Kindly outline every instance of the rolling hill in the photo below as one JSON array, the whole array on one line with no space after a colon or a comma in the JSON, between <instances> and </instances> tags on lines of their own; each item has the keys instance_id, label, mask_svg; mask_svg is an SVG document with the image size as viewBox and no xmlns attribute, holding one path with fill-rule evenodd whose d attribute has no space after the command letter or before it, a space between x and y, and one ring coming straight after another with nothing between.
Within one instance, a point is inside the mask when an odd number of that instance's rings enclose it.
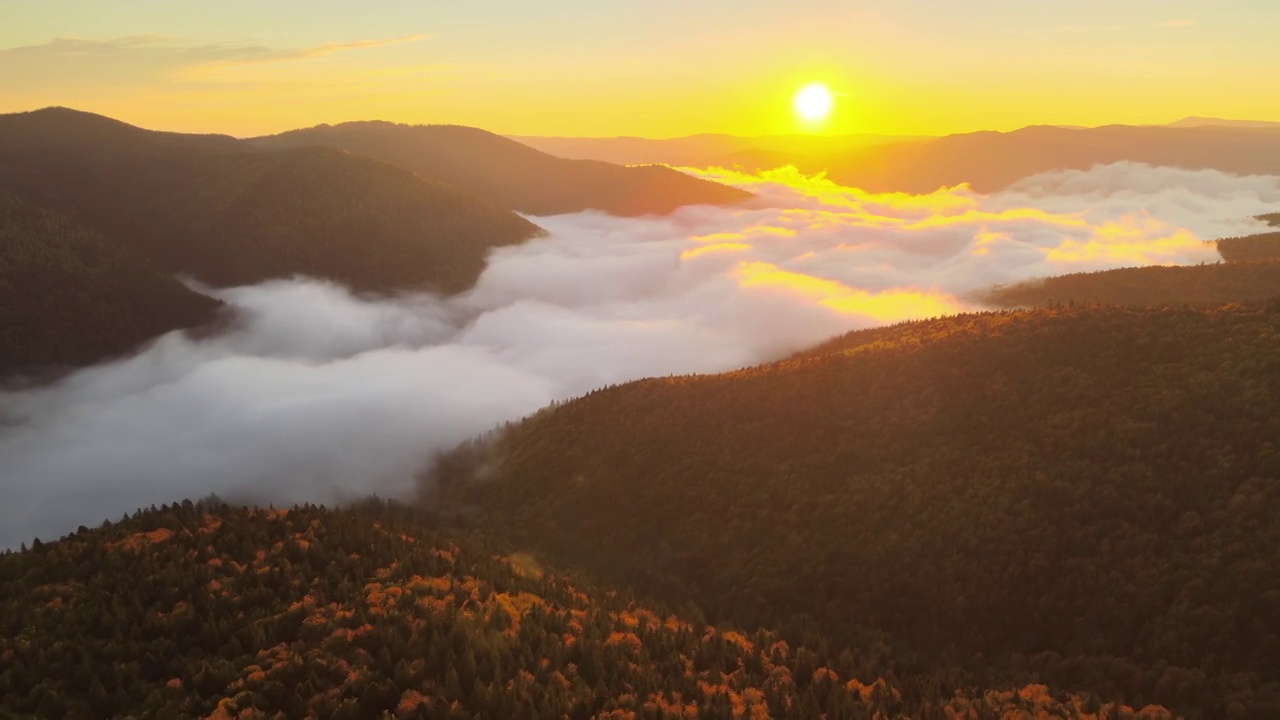
<instances>
[{"instance_id":1,"label":"rolling hill","mask_svg":"<svg viewBox=\"0 0 1280 720\"><path fill-rule=\"evenodd\" d=\"M1125 268L1052 277L996 288L977 299L989 306L1006 308L1075 303L1157 307L1191 305L1220 305L1237 302L1255 302L1280 297L1280 261L1239 261L1193 266L1160 266Z\"/></svg>"},{"instance_id":2,"label":"rolling hill","mask_svg":"<svg viewBox=\"0 0 1280 720\"><path fill-rule=\"evenodd\" d=\"M482 269L486 255L492 247L521 242L540 231L521 217L445 185L375 161L324 147L268 153L235 138L152 132L96 115L60 108L45 110L0 116L0 186L66 215L147 258L169 272L186 274L213 285L236 285L301 274L338 280L358 290L386 292L409 288L454 292L470 287Z\"/></svg>"},{"instance_id":3,"label":"rolling hill","mask_svg":"<svg viewBox=\"0 0 1280 720\"><path fill-rule=\"evenodd\" d=\"M543 567L527 554L505 554L478 537L450 534L420 512L372 501L341 511L307 506L285 510L232 508L218 502L184 502L139 512L120 521L0 557L0 714L17 717L394 718L673 718L730 718L1021 717L1021 713L1048 713L1061 718L1170 718L1163 708L1135 710L1088 695L1052 694L1047 687L953 688L940 678L894 681L866 675L860 655L786 640L773 631L743 632L642 604L626 593Z\"/></svg>"},{"instance_id":4,"label":"rolling hill","mask_svg":"<svg viewBox=\"0 0 1280 720\"><path fill-rule=\"evenodd\" d=\"M1191 717L1272 717L1280 711L1280 484L1280 355L1280 301L1206 309L1073 308L965 315L854 333L786 361L723 375L653 379L607 388L535 415L491 442L461 447L423 481L432 500L561 563L573 563L669 601L693 600L712 621L746 626L809 622L838 646L880 643L895 672L953 672L982 683L1015 678L1120 695L1131 702L1158 702Z\"/></svg>"},{"instance_id":5,"label":"rolling hill","mask_svg":"<svg viewBox=\"0 0 1280 720\"><path fill-rule=\"evenodd\" d=\"M749 199L749 193L657 166L625 167L597 161L561 159L481 129L457 126L414 126L380 122L355 122L332 126L324 125L251 140L257 147L275 149L326 146L373 158L416 172L423 177L446 182L504 207L535 215L547 215L595 209L621 216L668 213L681 206L695 204L730 204Z\"/></svg>"},{"instance_id":6,"label":"rolling hill","mask_svg":"<svg viewBox=\"0 0 1280 720\"><path fill-rule=\"evenodd\" d=\"M702 135L666 140L634 138L517 138L540 149L569 157L604 159L616 162L644 162L701 167L716 165L753 171L791 164L808 173L826 172L833 181L874 192L926 193L967 182L978 192L996 192L1037 173L1071 169L1085 170L1097 165L1125 161L1192 169L1215 169L1235 174L1280 174L1280 123L1225 121L1202 118L1190 118L1165 126L1109 126L1093 128L1036 125L1009 132L977 132L934 138L857 135L841 136L787 136L747 138L719 135Z\"/></svg>"},{"instance_id":7,"label":"rolling hill","mask_svg":"<svg viewBox=\"0 0 1280 720\"><path fill-rule=\"evenodd\" d=\"M1225 238L1217 241L1218 249L1223 258L1229 262L1244 262L1280 260L1280 232L1272 232L1231 238Z\"/></svg>"},{"instance_id":8,"label":"rolling hill","mask_svg":"<svg viewBox=\"0 0 1280 720\"><path fill-rule=\"evenodd\" d=\"M213 319L221 302L192 291L148 261L57 214L38 207L10 193L0 190L0 376L89 364L130 351L143 342L168 331L203 324Z\"/></svg>"}]
</instances>

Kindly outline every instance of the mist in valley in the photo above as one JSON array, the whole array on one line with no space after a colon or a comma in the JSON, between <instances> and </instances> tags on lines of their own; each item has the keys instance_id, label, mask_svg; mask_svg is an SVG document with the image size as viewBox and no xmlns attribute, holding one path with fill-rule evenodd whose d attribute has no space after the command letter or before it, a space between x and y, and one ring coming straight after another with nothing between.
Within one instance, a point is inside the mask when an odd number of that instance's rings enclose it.
<instances>
[{"instance_id":1,"label":"mist in valley","mask_svg":"<svg viewBox=\"0 0 1280 720\"><path fill-rule=\"evenodd\" d=\"M1051 275L1137 265L1214 263L1220 259L1210 239L1262 231L1254 216L1280 205L1280 178L1120 164L1029 177L1005 191L985 196L962 186L925 195L871 194L785 169L750 175L727 170L685 170L691 174L745 188L758 196L743 206L688 206L665 216L623 218L592 212L531 218L549 232L524 244L494 250L476 287L459 295L364 296L333 283L301 278L206 292L228 303L235 315L229 328L210 337L171 332L132 357L78 371L52 385L0 395L0 548L53 537L150 505L216 494L245 501L334 503L367 495L405 496L435 451L594 388L648 376L717 372L774 360L849 330L983 308L972 298L991 286Z\"/></svg>"}]
</instances>

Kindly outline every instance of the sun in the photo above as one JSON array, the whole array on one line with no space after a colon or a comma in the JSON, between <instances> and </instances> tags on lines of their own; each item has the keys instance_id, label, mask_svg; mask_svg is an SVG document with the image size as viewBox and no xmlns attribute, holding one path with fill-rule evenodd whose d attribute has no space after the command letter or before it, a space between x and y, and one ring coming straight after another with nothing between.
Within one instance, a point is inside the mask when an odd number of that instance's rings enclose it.
<instances>
[{"instance_id":1,"label":"sun","mask_svg":"<svg viewBox=\"0 0 1280 720\"><path fill-rule=\"evenodd\" d=\"M830 90L822 83L814 82L805 85L799 89L794 97L793 103L796 113L806 121L813 122L824 120L830 115L834 105L834 97Z\"/></svg>"}]
</instances>

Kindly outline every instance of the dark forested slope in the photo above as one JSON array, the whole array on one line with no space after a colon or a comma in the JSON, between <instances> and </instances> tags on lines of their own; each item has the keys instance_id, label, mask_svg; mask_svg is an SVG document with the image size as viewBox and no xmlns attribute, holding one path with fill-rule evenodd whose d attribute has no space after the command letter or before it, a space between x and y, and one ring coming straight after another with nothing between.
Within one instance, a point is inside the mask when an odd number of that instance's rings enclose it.
<instances>
[{"instance_id":1,"label":"dark forested slope","mask_svg":"<svg viewBox=\"0 0 1280 720\"><path fill-rule=\"evenodd\" d=\"M0 376L48 368L88 364L129 351L142 342L164 332L208 322L221 303L190 290L142 258L59 215L43 209L0 189Z\"/></svg>"},{"instance_id":2,"label":"dark forested slope","mask_svg":"<svg viewBox=\"0 0 1280 720\"><path fill-rule=\"evenodd\" d=\"M980 298L984 303L997 307L1020 307L1070 303L1123 305L1155 307L1186 305L1201 305L1259 301L1280 297L1280 261L1240 261L1190 266L1156 266L1118 269L1051 277L996 288Z\"/></svg>"},{"instance_id":3,"label":"dark forested slope","mask_svg":"<svg viewBox=\"0 0 1280 720\"><path fill-rule=\"evenodd\" d=\"M1217 247L1223 258L1229 262L1246 262L1264 260L1280 260L1280 232L1271 232L1231 238L1225 238L1217 241Z\"/></svg>"},{"instance_id":4,"label":"dark forested slope","mask_svg":"<svg viewBox=\"0 0 1280 720\"><path fill-rule=\"evenodd\" d=\"M1085 695L1052 695L1043 685L1004 690L953 689L941 680L899 682L868 676L860 652L828 653L820 637L813 645L789 643L770 631L743 633L641 605L625 594L545 569L529 555L498 553L478 538L449 537L419 513L374 502L340 512L311 507L282 510L250 510L186 502L136 514L115 524L0 557L0 715L22 717L380 718L616 718L827 718L868 720L873 717L968 718L1044 717L1168 719L1161 707L1135 711Z\"/></svg>"},{"instance_id":5,"label":"dark forested slope","mask_svg":"<svg viewBox=\"0 0 1280 720\"><path fill-rule=\"evenodd\" d=\"M482 521L534 547L668 598L693 597L713 619L768 625L802 614L840 643L887 630L904 665L922 670L949 665L996 677L1029 677L1120 693L1137 702L1160 702L1193 715L1271 717L1280 712L1280 438L1280 303L1210 310L1074 308L960 316L852 334L785 362L724 375L647 380L609 388L534 416L500 438L481 482L459 482L437 473L439 502L472 507Z\"/></svg>"},{"instance_id":6,"label":"dark forested slope","mask_svg":"<svg viewBox=\"0 0 1280 720\"><path fill-rule=\"evenodd\" d=\"M414 171L424 177L447 182L512 209L538 215L545 215L595 209L619 215L665 214L680 206L695 204L726 204L746 200L751 194L730 187L692 177L662 166L625 167L597 161L561 159L480 129L457 126L414 126L380 122L357 122L332 126L324 125L251 141L264 148L333 147L373 158Z\"/></svg>"},{"instance_id":7,"label":"dark forested slope","mask_svg":"<svg viewBox=\"0 0 1280 720\"><path fill-rule=\"evenodd\" d=\"M451 187L375 161L322 147L270 153L229 137L152 132L99 116L60 108L0 116L0 185L67 215L146 256L168 271L186 273L217 286L248 283L301 273L334 279L362 290L389 291L409 287L457 291L475 282L489 248L519 242L537 233L536 225Z\"/></svg>"}]
</instances>

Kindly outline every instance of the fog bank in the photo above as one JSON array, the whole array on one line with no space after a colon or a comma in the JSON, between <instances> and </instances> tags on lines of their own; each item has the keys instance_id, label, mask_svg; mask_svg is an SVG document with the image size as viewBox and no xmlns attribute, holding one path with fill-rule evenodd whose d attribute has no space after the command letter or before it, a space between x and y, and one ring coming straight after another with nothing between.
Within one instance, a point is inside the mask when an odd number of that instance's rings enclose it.
<instances>
[{"instance_id":1,"label":"fog bank","mask_svg":"<svg viewBox=\"0 0 1280 720\"><path fill-rule=\"evenodd\" d=\"M50 387L0 394L0 548L53 537L144 506L215 493L263 502L330 502L372 493L405 494L433 451L598 386L653 375L721 371L777 358L851 329L972 309L973 292L1033 277L1133 265L1214 262L1219 256L1202 240L1266 230L1250 217L1280 207L1280 180L1124 164L1037 176L995 195L979 195L962 186L926 195L870 194L784 169L750 176L723 170L688 171L752 190L759 197L743 208L688 207L664 217L619 218L592 212L535 219L550 235L494 252L475 289L460 296L358 297L333 284L300 278L212 292L235 308L238 320L228 332L205 339L172 332L132 358L79 371Z\"/></svg>"}]
</instances>

